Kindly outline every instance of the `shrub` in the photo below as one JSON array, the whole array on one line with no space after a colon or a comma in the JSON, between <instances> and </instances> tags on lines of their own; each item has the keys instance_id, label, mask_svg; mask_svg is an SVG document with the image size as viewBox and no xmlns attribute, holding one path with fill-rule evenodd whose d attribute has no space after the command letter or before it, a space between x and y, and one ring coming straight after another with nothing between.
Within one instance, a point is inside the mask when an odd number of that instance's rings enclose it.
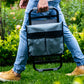
<instances>
[{"instance_id":1,"label":"shrub","mask_svg":"<svg viewBox=\"0 0 84 84\"><path fill-rule=\"evenodd\" d=\"M19 25L17 24L22 25L24 14L24 10L15 8L11 10L10 8L6 8L6 15L5 20L6 18L5 22L6 26L5 24L5 33L8 34L13 30L14 30L15 26L15 25Z\"/></svg>"},{"instance_id":2,"label":"shrub","mask_svg":"<svg viewBox=\"0 0 84 84\"><path fill-rule=\"evenodd\" d=\"M84 20L84 4L83 6L84 2L83 0L78 1L80 0L75 0L71 1L73 0L68 0L68 2L67 0L65 5L65 2L66 1L61 1L61 4L60 4L64 15L67 23L69 25L74 24L78 25L78 31L80 31L81 32L84 27L83 28Z\"/></svg>"},{"instance_id":3,"label":"shrub","mask_svg":"<svg viewBox=\"0 0 84 84\"><path fill-rule=\"evenodd\" d=\"M16 55L19 41L19 34L18 36L19 32L16 28L15 30L14 30L10 33L11 34L7 36L5 40L1 40L1 37L0 40L0 65L5 65L9 64L10 65L14 62Z\"/></svg>"},{"instance_id":4,"label":"shrub","mask_svg":"<svg viewBox=\"0 0 84 84\"><path fill-rule=\"evenodd\" d=\"M70 30L77 40L83 53L84 53L84 44L83 46L84 42L84 7L83 2L84 4L83 0L80 0L80 3L79 0L72 0L74 1L70 0L66 1L66 5L65 2L65 0L61 1L61 4L60 4L64 15L67 23ZM73 61L71 53L70 53L66 47L65 45L65 50L63 58L64 61Z\"/></svg>"},{"instance_id":5,"label":"shrub","mask_svg":"<svg viewBox=\"0 0 84 84\"><path fill-rule=\"evenodd\" d=\"M11 3L13 5L16 1L18 4L20 0L5 0L6 4L6 6L10 6Z\"/></svg>"},{"instance_id":6,"label":"shrub","mask_svg":"<svg viewBox=\"0 0 84 84\"><path fill-rule=\"evenodd\" d=\"M16 30L19 28L17 28L18 26L16 25L20 24L18 25L22 25L22 23L24 15L24 10L22 9L18 9L16 5L12 8L13 9L7 7L5 8L6 12L6 17L5 15L6 20L5 23L6 21L5 32L6 30L5 36L5 40L1 40L1 37L0 40L0 65L5 65L12 64L14 62L17 52L18 45L19 41L19 30ZM65 16L66 21L70 30L77 40L79 44L81 49L83 52L84 54L84 13L82 3L81 1L83 0L80 0L80 3L79 0L71 1L73 0L66 1L66 5L64 0L62 1L61 2L61 7L63 12ZM61 57L63 57L63 61L66 62L73 62L72 56L68 49L67 48L65 44L65 51L63 56ZM16 27L17 29L15 29Z\"/></svg>"}]
</instances>

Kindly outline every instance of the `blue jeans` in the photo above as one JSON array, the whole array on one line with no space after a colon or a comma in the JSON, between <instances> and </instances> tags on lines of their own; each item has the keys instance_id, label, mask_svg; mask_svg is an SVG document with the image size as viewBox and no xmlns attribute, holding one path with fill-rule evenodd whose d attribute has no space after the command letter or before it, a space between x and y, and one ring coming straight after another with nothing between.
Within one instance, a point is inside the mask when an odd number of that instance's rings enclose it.
<instances>
[{"instance_id":1,"label":"blue jeans","mask_svg":"<svg viewBox=\"0 0 84 84\"><path fill-rule=\"evenodd\" d=\"M30 11L33 7L37 7L38 1L40 0L29 0L29 2L26 9L23 23L22 27L20 31L20 38L18 50L16 59L14 65L13 69L16 73L20 73L25 70L25 65L27 64L28 54L27 41L27 37L25 25L28 25L29 24L29 20L28 22L29 18L28 15ZM68 48L71 53L73 58L77 65L77 66L84 65L84 56L81 50L80 49L80 48L76 40L72 34L69 30L67 26L63 15L60 8L59 4L60 0L56 0L52 2L50 1L48 2L50 7L51 5L52 7L52 3L53 5L59 12L59 20L60 22L63 21L64 37L64 40ZM32 16L43 15L53 14L56 12L54 11L50 11L50 10L47 12L45 12L37 14L34 12L33 11Z\"/></svg>"}]
</instances>

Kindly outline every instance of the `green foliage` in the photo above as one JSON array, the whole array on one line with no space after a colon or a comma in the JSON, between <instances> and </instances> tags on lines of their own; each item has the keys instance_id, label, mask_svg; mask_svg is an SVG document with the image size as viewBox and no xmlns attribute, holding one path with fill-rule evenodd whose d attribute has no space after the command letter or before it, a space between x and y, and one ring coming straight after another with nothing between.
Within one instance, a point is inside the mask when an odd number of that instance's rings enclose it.
<instances>
[{"instance_id":1,"label":"green foliage","mask_svg":"<svg viewBox=\"0 0 84 84\"><path fill-rule=\"evenodd\" d=\"M6 18L5 22L6 26L5 24L5 33L8 34L13 30L14 30L15 26L18 25L22 25L24 14L24 10L20 9L15 6L16 7L11 8L13 9L9 8L6 8L5 11L6 11L5 16L6 14L5 20Z\"/></svg>"},{"instance_id":2,"label":"green foliage","mask_svg":"<svg viewBox=\"0 0 84 84\"><path fill-rule=\"evenodd\" d=\"M80 0L72 0L74 1L70 0L62 0L60 5L61 5L62 10L66 20L66 22L70 30L74 36L77 40L83 53L84 53L84 44L83 46L84 42L84 4L83 6L84 2L83 0L78 1ZM66 61L73 61L72 56L70 52L65 45L65 51L63 56L63 60Z\"/></svg>"},{"instance_id":3,"label":"green foliage","mask_svg":"<svg viewBox=\"0 0 84 84\"><path fill-rule=\"evenodd\" d=\"M10 4L14 5L14 3L19 3L21 1L19 0L5 0L6 4L6 6L10 6Z\"/></svg>"},{"instance_id":4,"label":"green foliage","mask_svg":"<svg viewBox=\"0 0 84 84\"><path fill-rule=\"evenodd\" d=\"M13 63L16 56L18 44L19 42L19 30L17 30L18 28L17 25L22 25L24 14L24 9L19 9L16 3L15 5L14 3L14 7L10 8L12 7L6 7L5 10L5 20L6 18L5 23L6 21L5 30L5 38L7 38L3 41L0 37L0 65L11 64ZM74 1L70 0L62 0L60 4L65 17L67 23L70 30L77 40L83 53L84 53L84 13L83 0L72 0ZM65 44L65 51L63 56L61 57L63 57L63 61L66 62L73 62L72 56L70 52L67 48ZM4 10L4 8L2 7L3 9L1 10ZM4 19L4 14L3 17ZM17 29L15 29L16 27ZM12 59L14 60L11 60Z\"/></svg>"},{"instance_id":5,"label":"green foliage","mask_svg":"<svg viewBox=\"0 0 84 84\"><path fill-rule=\"evenodd\" d=\"M71 1L73 0L69 0L67 1L61 1L61 4L60 4L65 17L66 21L68 25L75 24L77 24L78 28L78 31L82 32L81 31L83 30L84 26L84 4L83 6L84 2L83 0L78 1L80 0L75 0ZM66 3L66 4L65 5L65 3Z\"/></svg>"},{"instance_id":6,"label":"green foliage","mask_svg":"<svg viewBox=\"0 0 84 84\"><path fill-rule=\"evenodd\" d=\"M10 65L14 62L17 51L19 40L19 30L16 29L12 31L10 35L7 36L5 40L1 40L1 37L0 40L0 65L5 65L9 64Z\"/></svg>"}]
</instances>

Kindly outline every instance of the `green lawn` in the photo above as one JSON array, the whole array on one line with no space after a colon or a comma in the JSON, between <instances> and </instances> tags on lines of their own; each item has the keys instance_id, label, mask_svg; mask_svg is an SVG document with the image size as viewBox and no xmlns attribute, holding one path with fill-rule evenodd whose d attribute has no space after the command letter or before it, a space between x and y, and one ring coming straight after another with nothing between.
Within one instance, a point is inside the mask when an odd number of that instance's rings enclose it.
<instances>
[{"instance_id":1,"label":"green lawn","mask_svg":"<svg viewBox=\"0 0 84 84\"><path fill-rule=\"evenodd\" d=\"M3 82L5 83L1 82L0 83L1 84L54 84L54 83L54 82L58 81L61 83L60 84L68 84L72 84L75 77L71 76L73 77L69 77L65 75L67 73L73 71L73 70L76 66L76 64L74 63L63 63L63 64L62 68L57 71L48 71L40 72L40 73L34 70L32 66L32 64L28 64L26 67L26 70L23 72L22 72L21 76L22 74L21 79L21 80L17 82ZM0 67L0 71L5 71L10 69L14 66L8 66L4 67ZM46 65L42 65L38 67L54 67L57 65L55 64L48 64ZM55 83L56 84L59 84L59 83ZM78 82L77 84L79 84Z\"/></svg>"}]
</instances>

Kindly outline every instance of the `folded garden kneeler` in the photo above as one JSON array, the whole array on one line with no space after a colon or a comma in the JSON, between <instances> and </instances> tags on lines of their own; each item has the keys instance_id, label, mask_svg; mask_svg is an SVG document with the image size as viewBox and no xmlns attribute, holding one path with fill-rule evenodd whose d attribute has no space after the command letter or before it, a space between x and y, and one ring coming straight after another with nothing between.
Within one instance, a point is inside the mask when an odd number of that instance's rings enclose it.
<instances>
[{"instance_id":1,"label":"folded garden kneeler","mask_svg":"<svg viewBox=\"0 0 84 84\"><path fill-rule=\"evenodd\" d=\"M62 57L61 57L64 51L64 40L63 36L64 38L63 33L63 22L60 22L59 24L59 14L57 10L58 9L56 9L52 7L48 8L51 10L55 10L56 11L56 15L40 16L37 17L31 17L31 13L33 10L37 10L35 8L30 11L29 16L29 24L30 25L26 26L27 33L27 37L28 51L28 56L32 58L33 62L33 65L34 69L40 72L42 71L57 70L60 68L61 68L62 64ZM57 17L57 22L52 23L38 24L32 24L31 21L32 18L34 19L35 18L45 18L48 17ZM35 65L38 64L52 63L56 63L56 62L58 63L59 61L60 65L58 67L52 68L41 69L37 69ZM59 57L59 58L57 61L55 57Z\"/></svg>"}]
</instances>

